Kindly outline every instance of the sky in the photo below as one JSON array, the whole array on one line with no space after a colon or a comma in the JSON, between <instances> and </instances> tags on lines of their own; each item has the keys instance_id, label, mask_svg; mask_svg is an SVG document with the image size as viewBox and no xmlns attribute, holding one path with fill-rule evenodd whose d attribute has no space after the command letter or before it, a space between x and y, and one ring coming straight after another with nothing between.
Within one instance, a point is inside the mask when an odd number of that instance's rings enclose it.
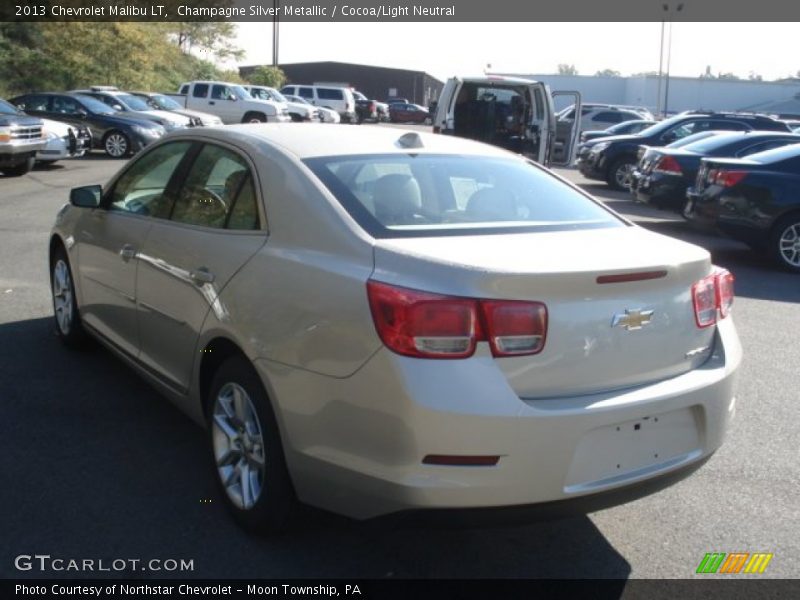
<instances>
[{"instance_id":1,"label":"sky","mask_svg":"<svg viewBox=\"0 0 800 600\"><path fill-rule=\"evenodd\" d=\"M389 22L367 23L295 23L281 22L279 60L283 63L322 61L350 62L425 71L443 81L451 76L482 73L491 64L489 71L498 73L537 74L555 73L559 63L574 64L580 75L591 75L606 68L619 71L623 75L659 69L661 23L407 23ZM710 66L713 73L731 72L743 78L754 72L767 80L795 75L800 69L800 37L797 23L701 23L677 22L672 25L670 75L697 77ZM259 23L240 23L237 43L246 53L239 65L272 64L272 22ZM667 45L665 41L664 64L666 69Z\"/></svg>"}]
</instances>

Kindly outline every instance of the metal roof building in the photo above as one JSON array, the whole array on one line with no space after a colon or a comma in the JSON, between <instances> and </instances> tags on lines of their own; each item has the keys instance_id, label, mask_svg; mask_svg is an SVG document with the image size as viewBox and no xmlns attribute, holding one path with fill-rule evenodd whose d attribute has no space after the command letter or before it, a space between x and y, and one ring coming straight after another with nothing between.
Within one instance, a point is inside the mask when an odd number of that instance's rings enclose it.
<instances>
[{"instance_id":1,"label":"metal roof building","mask_svg":"<svg viewBox=\"0 0 800 600\"><path fill-rule=\"evenodd\" d=\"M289 84L333 84L352 87L360 91L369 98L382 101L391 96L405 97L413 103L427 106L439 97L443 83L425 72L368 65L330 61L321 62L293 63L279 65L287 76ZM257 65L239 67L240 74L244 79Z\"/></svg>"}]
</instances>

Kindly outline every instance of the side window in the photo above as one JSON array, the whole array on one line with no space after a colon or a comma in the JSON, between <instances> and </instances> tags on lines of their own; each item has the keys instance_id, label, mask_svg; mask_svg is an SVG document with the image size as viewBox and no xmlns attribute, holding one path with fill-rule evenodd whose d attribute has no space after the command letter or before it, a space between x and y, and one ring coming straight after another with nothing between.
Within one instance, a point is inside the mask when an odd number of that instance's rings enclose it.
<instances>
[{"instance_id":1,"label":"side window","mask_svg":"<svg viewBox=\"0 0 800 600\"><path fill-rule=\"evenodd\" d=\"M780 140L773 140L758 143L747 147L739 151L736 155L737 157L741 157L756 153L761 152L786 145L784 141Z\"/></svg>"},{"instance_id":2,"label":"side window","mask_svg":"<svg viewBox=\"0 0 800 600\"><path fill-rule=\"evenodd\" d=\"M145 154L134 162L132 166L122 175L115 185L111 195L109 210L129 212L159 218L168 218L171 206L171 200L166 192L170 179L191 145L189 142L175 142L163 145Z\"/></svg>"},{"instance_id":3,"label":"side window","mask_svg":"<svg viewBox=\"0 0 800 600\"><path fill-rule=\"evenodd\" d=\"M207 97L208 93L209 85L207 84L195 84L192 95L198 98L203 98Z\"/></svg>"},{"instance_id":4,"label":"side window","mask_svg":"<svg viewBox=\"0 0 800 600\"><path fill-rule=\"evenodd\" d=\"M217 84L212 86L211 98L213 99L226 100L233 97L233 93L229 89L227 86Z\"/></svg>"},{"instance_id":5,"label":"side window","mask_svg":"<svg viewBox=\"0 0 800 600\"><path fill-rule=\"evenodd\" d=\"M47 105L48 97L41 95L30 95L17 100L17 105L21 105L24 111L48 111Z\"/></svg>"},{"instance_id":6,"label":"side window","mask_svg":"<svg viewBox=\"0 0 800 600\"><path fill-rule=\"evenodd\" d=\"M182 86L179 92L179 94L183 94L185 95L189 93L189 88L191 87L187 84Z\"/></svg>"},{"instance_id":7,"label":"side window","mask_svg":"<svg viewBox=\"0 0 800 600\"><path fill-rule=\"evenodd\" d=\"M622 116L620 113L611 111L606 111L595 114L591 120L595 122L599 122L610 123L615 124L621 122Z\"/></svg>"},{"instance_id":8,"label":"side window","mask_svg":"<svg viewBox=\"0 0 800 600\"><path fill-rule=\"evenodd\" d=\"M342 90L338 89L322 88L317 88L318 97L322 100L343 100L343 94Z\"/></svg>"},{"instance_id":9,"label":"side window","mask_svg":"<svg viewBox=\"0 0 800 600\"><path fill-rule=\"evenodd\" d=\"M73 98L65 96L56 96L52 98L52 112L64 114L74 114L78 112L79 106L78 102Z\"/></svg>"},{"instance_id":10,"label":"side window","mask_svg":"<svg viewBox=\"0 0 800 600\"><path fill-rule=\"evenodd\" d=\"M259 227L258 211L251 173L245 161L237 154L219 146L206 144L197 156L178 195L170 219L177 222L214 228L255 229Z\"/></svg>"},{"instance_id":11,"label":"side window","mask_svg":"<svg viewBox=\"0 0 800 600\"><path fill-rule=\"evenodd\" d=\"M314 92L312 88L308 87L298 87L298 95L304 98L314 100Z\"/></svg>"},{"instance_id":12,"label":"side window","mask_svg":"<svg viewBox=\"0 0 800 600\"><path fill-rule=\"evenodd\" d=\"M716 121L709 121L703 129L699 129L696 131L709 130L718 130L741 131L746 131L751 129L751 127L742 122L726 120L718 120Z\"/></svg>"}]
</instances>

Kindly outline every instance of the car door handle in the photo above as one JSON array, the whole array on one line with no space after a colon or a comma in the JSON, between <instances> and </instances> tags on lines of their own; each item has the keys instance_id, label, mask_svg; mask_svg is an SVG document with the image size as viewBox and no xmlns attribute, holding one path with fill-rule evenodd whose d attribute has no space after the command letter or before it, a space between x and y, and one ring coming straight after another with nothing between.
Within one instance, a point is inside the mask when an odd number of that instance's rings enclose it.
<instances>
[{"instance_id":1,"label":"car door handle","mask_svg":"<svg viewBox=\"0 0 800 600\"><path fill-rule=\"evenodd\" d=\"M215 102L213 101L209 101L209 105L215 105Z\"/></svg>"},{"instance_id":2,"label":"car door handle","mask_svg":"<svg viewBox=\"0 0 800 600\"><path fill-rule=\"evenodd\" d=\"M136 250L131 244L126 244L120 249L119 254L123 261L127 262L136 256Z\"/></svg>"},{"instance_id":3,"label":"car door handle","mask_svg":"<svg viewBox=\"0 0 800 600\"><path fill-rule=\"evenodd\" d=\"M215 277L206 267L201 267L197 269L190 272L190 277L192 281L199 285L214 283Z\"/></svg>"}]
</instances>

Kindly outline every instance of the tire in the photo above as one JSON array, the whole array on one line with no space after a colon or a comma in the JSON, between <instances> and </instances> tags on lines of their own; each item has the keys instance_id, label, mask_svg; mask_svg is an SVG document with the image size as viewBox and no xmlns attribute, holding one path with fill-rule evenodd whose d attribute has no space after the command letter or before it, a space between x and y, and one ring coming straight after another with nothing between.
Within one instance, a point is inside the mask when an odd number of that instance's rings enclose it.
<instances>
[{"instance_id":1,"label":"tire","mask_svg":"<svg viewBox=\"0 0 800 600\"><path fill-rule=\"evenodd\" d=\"M800 213L793 213L780 218L771 229L768 244L768 250L773 259L783 268L796 274L800 274Z\"/></svg>"},{"instance_id":2,"label":"tire","mask_svg":"<svg viewBox=\"0 0 800 600\"><path fill-rule=\"evenodd\" d=\"M53 302L54 317L57 335L65 345L75 348L80 348L86 345L88 338L81 321L75 291L74 282L68 257L62 245L55 250L52 258L50 278L51 284L51 295Z\"/></svg>"},{"instance_id":3,"label":"tire","mask_svg":"<svg viewBox=\"0 0 800 600\"><path fill-rule=\"evenodd\" d=\"M34 165L35 161L35 157L28 157L24 162L12 167L5 167L0 169L7 177L17 177L22 176L30 172Z\"/></svg>"},{"instance_id":4,"label":"tire","mask_svg":"<svg viewBox=\"0 0 800 600\"><path fill-rule=\"evenodd\" d=\"M630 185L630 171L635 167L636 161L630 157L621 157L614 161L608 171L606 179L609 186L613 189L623 191L628 190Z\"/></svg>"},{"instance_id":5,"label":"tire","mask_svg":"<svg viewBox=\"0 0 800 600\"><path fill-rule=\"evenodd\" d=\"M286 466L279 430L271 404L260 380L251 364L243 357L234 357L225 361L215 373L207 400L209 423L209 436L212 466L220 493L237 523L247 531L263 534L278 533L289 526L297 504L293 487Z\"/></svg>"},{"instance_id":6,"label":"tire","mask_svg":"<svg viewBox=\"0 0 800 600\"><path fill-rule=\"evenodd\" d=\"M124 158L131 154L131 143L129 137L120 131L114 130L115 131L108 132L103 139L103 147L107 155L113 158Z\"/></svg>"},{"instance_id":7,"label":"tire","mask_svg":"<svg viewBox=\"0 0 800 600\"><path fill-rule=\"evenodd\" d=\"M255 112L250 112L243 115L242 123L263 123L267 122L267 118L264 114Z\"/></svg>"}]
</instances>

